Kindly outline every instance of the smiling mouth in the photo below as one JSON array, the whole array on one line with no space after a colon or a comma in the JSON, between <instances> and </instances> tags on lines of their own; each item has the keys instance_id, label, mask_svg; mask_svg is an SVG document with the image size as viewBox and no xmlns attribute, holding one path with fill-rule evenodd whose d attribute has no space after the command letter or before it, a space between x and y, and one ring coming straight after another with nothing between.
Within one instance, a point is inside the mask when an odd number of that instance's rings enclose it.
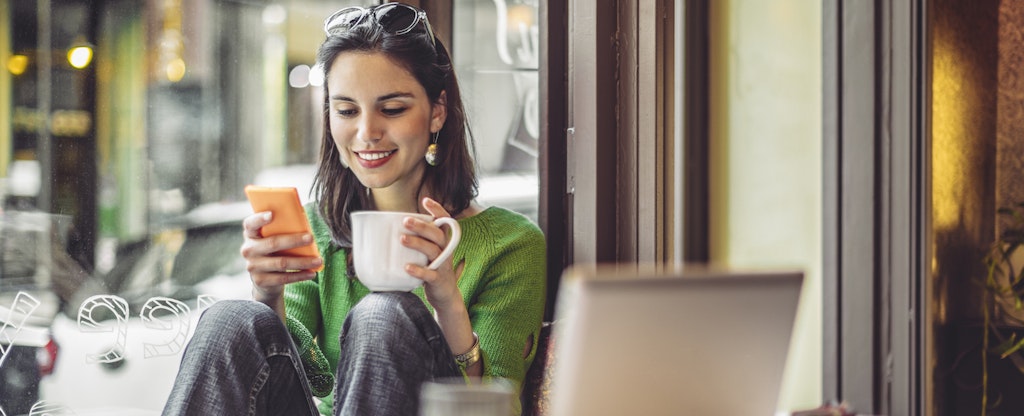
<instances>
[{"instance_id":1,"label":"smiling mouth","mask_svg":"<svg viewBox=\"0 0 1024 416\"><path fill-rule=\"evenodd\" d=\"M395 150L390 151L372 152L355 152L358 158L368 161L375 161L383 159L388 157L393 154Z\"/></svg>"}]
</instances>

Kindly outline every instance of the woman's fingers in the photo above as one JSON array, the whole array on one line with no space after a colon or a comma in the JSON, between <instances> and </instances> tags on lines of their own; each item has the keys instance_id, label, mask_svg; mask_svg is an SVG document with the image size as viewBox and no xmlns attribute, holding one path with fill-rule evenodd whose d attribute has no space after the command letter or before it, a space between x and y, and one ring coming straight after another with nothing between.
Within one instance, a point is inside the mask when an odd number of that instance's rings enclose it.
<instances>
[{"instance_id":1,"label":"woman's fingers","mask_svg":"<svg viewBox=\"0 0 1024 416\"><path fill-rule=\"evenodd\" d=\"M254 285L261 291L265 293L279 293L285 284L312 279L316 272L310 271L319 267L322 261L319 257L303 257L274 254L281 251L310 244L313 238L310 234L302 233L263 237L261 232L262 228L272 220L271 212L260 212L247 217L243 221L243 231L244 241L240 250L241 254L246 261L246 268Z\"/></svg>"},{"instance_id":2,"label":"woman's fingers","mask_svg":"<svg viewBox=\"0 0 1024 416\"><path fill-rule=\"evenodd\" d=\"M271 255L278 252L290 249L308 245L313 241L312 235L305 233L297 233L295 234L284 234L276 236L254 239L246 239L242 247L242 255L247 258Z\"/></svg>"},{"instance_id":3,"label":"woman's fingers","mask_svg":"<svg viewBox=\"0 0 1024 416\"><path fill-rule=\"evenodd\" d=\"M435 282L439 276L439 272L435 270L432 270L426 267L415 264L407 264L405 267L405 271L411 276L419 279L429 284Z\"/></svg>"},{"instance_id":4,"label":"woman's fingers","mask_svg":"<svg viewBox=\"0 0 1024 416\"><path fill-rule=\"evenodd\" d=\"M265 256L248 259L246 268L250 274L260 274L289 273L301 271L310 271L319 267L322 263L321 259L317 257L277 256Z\"/></svg>"},{"instance_id":5,"label":"woman's fingers","mask_svg":"<svg viewBox=\"0 0 1024 416\"><path fill-rule=\"evenodd\" d=\"M403 244L408 247L416 249L427 254L429 259L434 259L441 253L448 242L448 236L446 231L436 225L431 221L427 221L414 217L407 217L404 221L404 227L416 235L403 237ZM423 207L435 218L448 217L449 213L445 210L443 206L430 198L423 198L422 203Z\"/></svg>"},{"instance_id":6,"label":"woman's fingers","mask_svg":"<svg viewBox=\"0 0 1024 416\"><path fill-rule=\"evenodd\" d=\"M255 239L262 238L261 231L262 227L269 223L272 219L272 213L268 211L264 212L256 213L247 217L243 221L243 234L246 239Z\"/></svg>"},{"instance_id":7,"label":"woman's fingers","mask_svg":"<svg viewBox=\"0 0 1024 416\"><path fill-rule=\"evenodd\" d=\"M449 217L450 215L445 208L441 204L434 200L426 196L421 202L421 204L434 218Z\"/></svg>"},{"instance_id":8,"label":"woman's fingers","mask_svg":"<svg viewBox=\"0 0 1024 416\"><path fill-rule=\"evenodd\" d=\"M284 291L284 286L288 284L311 279L315 276L315 272L307 271L299 272L259 273L250 274L254 290L254 294L255 300L262 301L269 301L282 295Z\"/></svg>"},{"instance_id":9,"label":"woman's fingers","mask_svg":"<svg viewBox=\"0 0 1024 416\"><path fill-rule=\"evenodd\" d=\"M410 264L406 266L405 270L410 275L424 281L425 285L425 294L428 302L437 310L449 309L453 305L464 301L457 285L458 280L462 273L464 263L460 264L458 268L453 269L451 263L451 259L448 259L445 266L435 270L430 269L424 266Z\"/></svg>"},{"instance_id":10,"label":"woman's fingers","mask_svg":"<svg viewBox=\"0 0 1024 416\"><path fill-rule=\"evenodd\" d=\"M272 216L270 212L261 212L246 217L243 221L243 234L244 240L241 250L241 255L247 259L273 254L280 251L307 245L313 241L313 235L306 233L286 234L266 237L262 236L262 228L272 221Z\"/></svg>"},{"instance_id":11,"label":"woman's fingers","mask_svg":"<svg viewBox=\"0 0 1024 416\"><path fill-rule=\"evenodd\" d=\"M429 259L436 258L441 252L444 246L447 245L447 235L445 231L432 223L413 217L409 217L404 220L403 224L413 235L402 235L402 241L403 245L420 251L427 255Z\"/></svg>"},{"instance_id":12,"label":"woman's fingers","mask_svg":"<svg viewBox=\"0 0 1024 416\"><path fill-rule=\"evenodd\" d=\"M252 280L255 285L262 288L276 287L288 284L312 279L315 275L315 272L309 271L295 271L293 272L286 272L260 273L252 274Z\"/></svg>"},{"instance_id":13,"label":"woman's fingers","mask_svg":"<svg viewBox=\"0 0 1024 416\"><path fill-rule=\"evenodd\" d=\"M278 257L262 257L254 259L247 259L247 267L250 273L250 278L256 291L262 294L261 298L268 299L280 296L286 284L313 279L317 273L311 270L318 267L321 261L317 258L277 256Z\"/></svg>"}]
</instances>

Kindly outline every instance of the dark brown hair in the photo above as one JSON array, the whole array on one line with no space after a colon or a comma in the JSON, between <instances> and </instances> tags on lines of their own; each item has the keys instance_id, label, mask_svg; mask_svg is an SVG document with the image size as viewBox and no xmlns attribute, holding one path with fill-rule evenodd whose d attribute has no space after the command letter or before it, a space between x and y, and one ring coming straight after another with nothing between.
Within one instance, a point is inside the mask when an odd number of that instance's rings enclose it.
<instances>
[{"instance_id":1,"label":"dark brown hair","mask_svg":"<svg viewBox=\"0 0 1024 416\"><path fill-rule=\"evenodd\" d=\"M448 51L439 40L433 39L424 31L415 30L401 35L390 34L375 25L362 24L345 31L327 36L317 52L317 60L327 75L332 63L341 53L353 51L382 53L404 68L423 86L430 102L435 104L444 90L446 97L447 118L437 137L440 163L436 166L426 165L420 192L426 188L451 215L456 216L468 207L477 194L477 181L472 154L474 144L468 126L459 88ZM372 198L353 172L342 164L330 130L329 90L324 83L323 132L317 172L314 178L313 191L318 199L318 211L330 230L332 241L342 247L351 247L351 226L349 214L354 211L374 209Z\"/></svg>"}]
</instances>

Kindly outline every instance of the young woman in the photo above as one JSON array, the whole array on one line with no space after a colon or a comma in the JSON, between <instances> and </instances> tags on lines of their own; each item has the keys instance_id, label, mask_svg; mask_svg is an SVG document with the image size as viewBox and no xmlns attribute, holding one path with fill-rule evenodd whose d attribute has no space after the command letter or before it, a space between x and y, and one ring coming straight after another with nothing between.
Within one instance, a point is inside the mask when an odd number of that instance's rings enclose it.
<instances>
[{"instance_id":1,"label":"young woman","mask_svg":"<svg viewBox=\"0 0 1024 416\"><path fill-rule=\"evenodd\" d=\"M534 357L545 299L545 244L540 230L523 216L499 207L481 207L474 202L477 185L464 110L450 57L444 45L436 39L423 11L396 2L364 9L356 7L339 10L325 21L327 36L316 57L325 70L324 133L314 188L318 200L306 207L314 233L263 237L260 229L274 220L270 213L257 213L244 220L245 241L241 249L251 275L254 301L221 301L206 310L186 351L164 414L275 414L416 415L421 383L446 376L499 377L520 385ZM359 282L351 264L351 213L362 209L425 213L436 218L450 216L458 219L463 237L453 256L436 270L409 264L405 270L425 284L412 292L371 292ZM400 242L435 259L447 242L447 233L432 223L409 217L403 224L412 234ZM275 256L276 252L316 240L321 258Z\"/></svg>"}]
</instances>

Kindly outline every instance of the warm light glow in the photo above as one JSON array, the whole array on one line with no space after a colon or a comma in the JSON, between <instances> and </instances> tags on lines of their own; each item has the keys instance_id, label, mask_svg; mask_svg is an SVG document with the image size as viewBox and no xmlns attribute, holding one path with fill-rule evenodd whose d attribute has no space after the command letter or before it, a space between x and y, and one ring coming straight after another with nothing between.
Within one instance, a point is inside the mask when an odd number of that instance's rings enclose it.
<instances>
[{"instance_id":1,"label":"warm light glow","mask_svg":"<svg viewBox=\"0 0 1024 416\"><path fill-rule=\"evenodd\" d=\"M167 64L165 68L167 79L172 82L177 82L181 80L184 76L186 72L186 65L182 58L177 58L172 60Z\"/></svg>"},{"instance_id":2,"label":"warm light glow","mask_svg":"<svg viewBox=\"0 0 1024 416\"><path fill-rule=\"evenodd\" d=\"M24 55L14 55L10 57L7 63L7 69L15 76L23 74L26 70L28 65L28 57Z\"/></svg>"},{"instance_id":3,"label":"warm light glow","mask_svg":"<svg viewBox=\"0 0 1024 416\"><path fill-rule=\"evenodd\" d=\"M960 222L966 200L964 193L968 185L964 174L969 162L965 158L965 151L971 143L966 140L973 133L970 129L971 124L967 118L972 108L976 108L970 99L974 95L961 90L965 87L964 80L972 69L963 67L970 61L958 55L955 44L937 35L933 48L933 104L932 161L933 177L932 188L933 215L934 227L938 230L955 228Z\"/></svg>"},{"instance_id":4,"label":"warm light glow","mask_svg":"<svg viewBox=\"0 0 1024 416\"><path fill-rule=\"evenodd\" d=\"M93 51L91 47L87 46L78 46L72 48L68 51L67 58L71 66L77 69L83 69L89 65L93 56Z\"/></svg>"},{"instance_id":5,"label":"warm light glow","mask_svg":"<svg viewBox=\"0 0 1024 416\"><path fill-rule=\"evenodd\" d=\"M943 269L957 264L958 259L949 257L943 250L966 242L948 242L950 238L962 239L980 227L980 218L991 214L982 211L983 207L978 202L982 197L978 185L984 182L982 164L985 138L981 137L987 117L981 109L985 108L984 98L987 93L979 88L980 79L977 74L984 72L971 57L972 51L966 50L954 31L945 27L935 31L932 46L932 107L931 180L932 224L935 237L930 247L931 271L938 278L961 278L965 276L950 276L957 271ZM949 293L947 284L940 284L935 298L929 305L936 323L945 323L948 318L948 299L959 294ZM971 258L969 254L963 254L963 259Z\"/></svg>"},{"instance_id":6,"label":"warm light glow","mask_svg":"<svg viewBox=\"0 0 1024 416\"><path fill-rule=\"evenodd\" d=\"M508 30L517 31L522 27L528 28L534 24L534 8L529 5L523 4L516 5L508 6L507 12Z\"/></svg>"}]
</instances>

